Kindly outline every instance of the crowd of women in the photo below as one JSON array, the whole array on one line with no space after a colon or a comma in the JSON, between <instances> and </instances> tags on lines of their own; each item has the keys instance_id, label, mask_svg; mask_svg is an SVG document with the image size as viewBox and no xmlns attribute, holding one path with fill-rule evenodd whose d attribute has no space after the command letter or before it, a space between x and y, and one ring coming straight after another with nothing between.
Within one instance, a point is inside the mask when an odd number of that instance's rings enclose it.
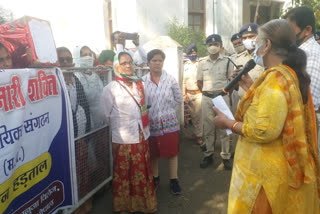
<instances>
[{"instance_id":1,"label":"crowd of women","mask_svg":"<svg viewBox=\"0 0 320 214\"><path fill-rule=\"evenodd\" d=\"M247 92L241 100L234 120L229 119L215 108L217 115L215 119L216 126L223 129L228 128L240 136L237 146L229 195L229 213L319 213L318 189L319 191L319 163L316 144L315 118L310 89L310 78L305 69L306 65L306 54L296 46L295 32L291 25L285 20L280 19L271 21L260 27L256 43L255 59L267 68L264 72L254 83L247 74L241 79L240 86ZM171 190L175 195L181 192L177 177L178 134L179 127L175 112L175 105L182 102L182 96L181 91L175 79L161 68L166 55L160 50L153 50L148 53L147 57L150 73L141 78L134 76L132 56L125 52L119 53L115 68L117 79L104 88L101 107L105 116L111 123L113 139L114 169L113 192L113 207L115 212L139 212L152 213L157 210L157 204L155 189L159 185L158 164L158 159L162 157L169 157L170 183Z\"/></svg>"},{"instance_id":2,"label":"crowd of women","mask_svg":"<svg viewBox=\"0 0 320 214\"><path fill-rule=\"evenodd\" d=\"M296 44L296 32L290 23L284 19L277 19L269 22L260 27L255 42L254 60L266 69L255 82L247 75L243 75L240 85L246 93L240 101L235 116L236 120L231 120L214 107L217 114L214 120L216 127L223 129L230 129L239 136L235 156L229 195L228 213L313 213L319 213L319 187L320 181L315 112L310 91L310 77L306 71L307 56ZM132 213L136 212L153 213L157 211L157 200L155 191L160 184L158 158L168 158L170 179L170 191L176 195L182 194L178 178L179 124L176 113L176 105L183 102L182 92L175 78L163 69L165 53L157 48L147 53L147 63L151 72L141 78L135 75L133 55L126 51L120 51L110 57L111 62L114 56L114 70L116 78L102 89L99 76L81 76L69 75L67 79L69 94L75 110L85 112L88 104L80 103L76 91L82 89L95 110L87 116L87 122L96 117L94 121L109 124L112 132L112 151L114 163L113 174L113 211L123 213ZM70 51L62 48L58 50L60 64L65 67L73 65ZM88 87L81 88L79 82L83 84L87 82L101 86L102 96L98 102L95 91L87 91ZM81 57L85 57L87 47L82 47L79 53ZM92 57L79 62L93 64ZM91 122L82 128L97 125Z\"/></svg>"}]
</instances>

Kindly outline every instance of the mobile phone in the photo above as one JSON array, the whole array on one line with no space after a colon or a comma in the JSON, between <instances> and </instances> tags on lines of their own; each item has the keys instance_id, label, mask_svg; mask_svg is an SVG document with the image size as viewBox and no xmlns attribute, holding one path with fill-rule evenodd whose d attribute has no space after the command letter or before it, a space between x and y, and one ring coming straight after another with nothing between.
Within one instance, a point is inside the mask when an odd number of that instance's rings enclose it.
<instances>
[{"instance_id":1,"label":"mobile phone","mask_svg":"<svg viewBox=\"0 0 320 214\"><path fill-rule=\"evenodd\" d=\"M136 40L138 36L138 34L136 33L125 33L125 39L128 40Z\"/></svg>"}]
</instances>

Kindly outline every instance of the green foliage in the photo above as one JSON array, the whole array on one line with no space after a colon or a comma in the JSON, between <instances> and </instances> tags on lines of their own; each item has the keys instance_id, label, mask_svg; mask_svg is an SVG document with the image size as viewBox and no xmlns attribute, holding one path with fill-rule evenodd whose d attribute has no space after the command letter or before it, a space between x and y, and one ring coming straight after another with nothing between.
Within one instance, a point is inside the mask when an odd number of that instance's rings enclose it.
<instances>
[{"instance_id":1,"label":"green foliage","mask_svg":"<svg viewBox=\"0 0 320 214\"><path fill-rule=\"evenodd\" d=\"M293 7L304 6L306 6L312 9L313 9L315 17L316 23L316 30L320 30L320 1L318 0L292 0L292 3ZM284 14L292 8L292 7L288 8L284 11Z\"/></svg>"},{"instance_id":2,"label":"green foliage","mask_svg":"<svg viewBox=\"0 0 320 214\"><path fill-rule=\"evenodd\" d=\"M206 39L204 32L197 32L192 29L192 28L178 22L177 18L172 18L174 19L170 20L167 26L168 30L168 35L182 46L184 50L185 51L190 44L195 43L196 43L198 51L198 57L202 57L207 55L207 50L205 45L203 45L205 42L205 37Z\"/></svg>"}]
</instances>

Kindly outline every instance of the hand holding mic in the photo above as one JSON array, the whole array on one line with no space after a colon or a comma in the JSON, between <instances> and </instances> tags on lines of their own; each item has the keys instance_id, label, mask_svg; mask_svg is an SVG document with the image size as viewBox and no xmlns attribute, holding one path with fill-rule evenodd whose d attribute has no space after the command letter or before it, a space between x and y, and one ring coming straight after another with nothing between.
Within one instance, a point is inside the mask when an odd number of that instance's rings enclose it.
<instances>
[{"instance_id":1,"label":"hand holding mic","mask_svg":"<svg viewBox=\"0 0 320 214\"><path fill-rule=\"evenodd\" d=\"M226 95L230 90L231 89L241 80L242 75L246 74L247 73L254 68L256 64L254 60L252 59L250 60L249 60L238 74L232 79L222 91L219 95Z\"/></svg>"}]
</instances>

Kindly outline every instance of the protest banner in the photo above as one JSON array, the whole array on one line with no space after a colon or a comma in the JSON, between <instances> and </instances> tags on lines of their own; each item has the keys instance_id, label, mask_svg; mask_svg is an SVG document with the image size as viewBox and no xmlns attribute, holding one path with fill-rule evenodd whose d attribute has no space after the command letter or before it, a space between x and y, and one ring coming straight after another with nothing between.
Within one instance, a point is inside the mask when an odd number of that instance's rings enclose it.
<instances>
[{"instance_id":1,"label":"protest banner","mask_svg":"<svg viewBox=\"0 0 320 214\"><path fill-rule=\"evenodd\" d=\"M10 214L13 213L38 213L42 214L55 212L58 208L72 206L77 202L77 194L75 172L75 156L72 123L70 106L61 71L57 68L50 69L20 69L0 70L0 191L0 213Z\"/></svg>"}]
</instances>

